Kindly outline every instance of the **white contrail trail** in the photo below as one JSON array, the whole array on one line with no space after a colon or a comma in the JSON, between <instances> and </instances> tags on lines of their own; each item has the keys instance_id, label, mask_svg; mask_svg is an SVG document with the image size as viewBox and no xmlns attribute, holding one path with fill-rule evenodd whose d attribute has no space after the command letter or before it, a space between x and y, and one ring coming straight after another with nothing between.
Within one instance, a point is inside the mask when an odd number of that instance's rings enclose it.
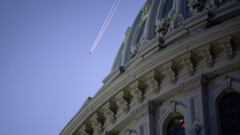
<instances>
[{"instance_id":1,"label":"white contrail trail","mask_svg":"<svg viewBox=\"0 0 240 135\"><path fill-rule=\"evenodd\" d=\"M100 30L96 39L94 42L90 51L90 53L92 53L98 44L102 37L104 33L112 18L119 4L120 0L115 0L115 1L111 9L108 14L108 15L105 20L104 24L102 25L101 30Z\"/></svg>"},{"instance_id":2,"label":"white contrail trail","mask_svg":"<svg viewBox=\"0 0 240 135\"><path fill-rule=\"evenodd\" d=\"M111 16L112 12L113 11L115 6L116 6L117 0L115 0L106 18L102 26L101 27L101 28L94 42L94 45L99 38L104 28L108 21L110 16Z\"/></svg>"},{"instance_id":3,"label":"white contrail trail","mask_svg":"<svg viewBox=\"0 0 240 135\"><path fill-rule=\"evenodd\" d=\"M115 0L112 7L109 12L99 32L90 50L90 53L94 53L93 52L101 39L108 26L112 19L112 18L114 15L120 2L120 0Z\"/></svg>"},{"instance_id":4,"label":"white contrail trail","mask_svg":"<svg viewBox=\"0 0 240 135\"><path fill-rule=\"evenodd\" d=\"M109 19L109 18L113 12L114 9L116 5L118 0L115 0L106 18L102 26L101 27L101 28L96 38L94 43L98 40L101 34Z\"/></svg>"},{"instance_id":5,"label":"white contrail trail","mask_svg":"<svg viewBox=\"0 0 240 135\"><path fill-rule=\"evenodd\" d=\"M120 1L121 0L118 0L118 4L117 2L116 6L112 12L111 16L110 14L108 21L107 19L106 25L104 25L104 26L101 33L99 39L98 37L97 43L100 41L102 36L106 30L106 29L111 21L113 16L114 16L115 13L117 9L118 5Z\"/></svg>"}]
</instances>

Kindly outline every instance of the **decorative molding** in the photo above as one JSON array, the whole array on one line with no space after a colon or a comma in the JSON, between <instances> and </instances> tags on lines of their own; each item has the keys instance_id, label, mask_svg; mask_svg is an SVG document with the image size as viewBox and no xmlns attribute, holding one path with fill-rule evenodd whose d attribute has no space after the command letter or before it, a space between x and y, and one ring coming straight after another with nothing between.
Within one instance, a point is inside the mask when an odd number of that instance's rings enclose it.
<instances>
[{"instance_id":1,"label":"decorative molding","mask_svg":"<svg viewBox=\"0 0 240 135\"><path fill-rule=\"evenodd\" d=\"M185 56L184 54L182 60L184 64L185 68L186 66L187 72L191 77L193 75L194 71L194 65L191 59L191 52L188 53L185 54Z\"/></svg>"},{"instance_id":2,"label":"decorative molding","mask_svg":"<svg viewBox=\"0 0 240 135\"><path fill-rule=\"evenodd\" d=\"M233 91L240 93L240 80L234 78L232 77L226 76L221 79L216 81L216 83L217 87L215 88L211 94L210 98L210 102L211 108L214 108L215 103L217 99L222 92L226 92Z\"/></svg>"},{"instance_id":3,"label":"decorative molding","mask_svg":"<svg viewBox=\"0 0 240 135\"><path fill-rule=\"evenodd\" d=\"M142 9L141 16L142 20L148 13L152 3L149 1L147 1L144 5Z\"/></svg>"},{"instance_id":4,"label":"decorative molding","mask_svg":"<svg viewBox=\"0 0 240 135\"><path fill-rule=\"evenodd\" d=\"M187 0L187 6L190 10L191 11L195 13L201 12L203 10L204 6L204 0Z\"/></svg>"},{"instance_id":5,"label":"decorative molding","mask_svg":"<svg viewBox=\"0 0 240 135\"><path fill-rule=\"evenodd\" d=\"M125 38L128 38L130 33L132 29L132 27L128 27L125 33Z\"/></svg>"},{"instance_id":6,"label":"decorative molding","mask_svg":"<svg viewBox=\"0 0 240 135\"><path fill-rule=\"evenodd\" d=\"M148 111L149 103L145 103L143 104L139 107L133 111L132 110L132 114L131 114L135 119L136 120L141 118L148 113Z\"/></svg>"},{"instance_id":7,"label":"decorative molding","mask_svg":"<svg viewBox=\"0 0 240 135\"><path fill-rule=\"evenodd\" d=\"M129 105L129 94L127 92L123 91L122 91L115 97L117 98L117 102L116 103L118 107L118 112L123 112L128 113L130 108Z\"/></svg>"},{"instance_id":8,"label":"decorative molding","mask_svg":"<svg viewBox=\"0 0 240 135\"><path fill-rule=\"evenodd\" d=\"M166 17L162 19L160 23L157 27L156 31L158 31L156 32L160 34L159 35L161 38L160 39L164 37L167 33L170 27L170 25L171 19L168 17Z\"/></svg>"},{"instance_id":9,"label":"decorative molding","mask_svg":"<svg viewBox=\"0 0 240 135\"><path fill-rule=\"evenodd\" d=\"M169 114L171 112L176 112L176 102L174 101L170 101L170 102L168 106L168 110Z\"/></svg>"},{"instance_id":10,"label":"decorative molding","mask_svg":"<svg viewBox=\"0 0 240 135\"><path fill-rule=\"evenodd\" d=\"M92 116L90 120L92 123L91 123L94 130L94 134L98 134L103 132L103 124L104 122L102 114L101 114L97 112L98 113L96 113Z\"/></svg>"},{"instance_id":11,"label":"decorative molding","mask_svg":"<svg viewBox=\"0 0 240 135\"><path fill-rule=\"evenodd\" d=\"M218 85L219 87L217 88L222 89L226 89L231 88L232 78L231 78L227 76L226 77L225 76L223 80L218 81Z\"/></svg>"},{"instance_id":12,"label":"decorative molding","mask_svg":"<svg viewBox=\"0 0 240 135\"><path fill-rule=\"evenodd\" d=\"M116 119L116 115L115 117L116 113L116 110L114 106L116 106L112 103L114 102L109 101L103 106L104 110L104 115L106 119L105 124L112 123L112 124L115 123Z\"/></svg>"},{"instance_id":13,"label":"decorative molding","mask_svg":"<svg viewBox=\"0 0 240 135\"><path fill-rule=\"evenodd\" d=\"M222 47L223 47L224 51L224 53L225 57L231 59L233 55L233 51L231 43L231 38L233 37L230 36L228 37L226 37L220 40L219 40Z\"/></svg>"},{"instance_id":14,"label":"decorative molding","mask_svg":"<svg viewBox=\"0 0 240 135\"><path fill-rule=\"evenodd\" d=\"M231 89L240 87L240 80L234 78L229 76L226 76L222 79L217 81L217 86L216 91L227 89L230 89L231 87Z\"/></svg>"},{"instance_id":15,"label":"decorative molding","mask_svg":"<svg viewBox=\"0 0 240 135\"><path fill-rule=\"evenodd\" d=\"M125 132L126 135L138 135L137 131L133 129L126 129Z\"/></svg>"},{"instance_id":16,"label":"decorative molding","mask_svg":"<svg viewBox=\"0 0 240 135\"><path fill-rule=\"evenodd\" d=\"M180 88L184 91L182 92L187 92L191 90L194 90L200 88L200 90L202 86L203 88L202 82L204 77L202 75L197 77L196 77L185 82L181 84L180 83Z\"/></svg>"},{"instance_id":17,"label":"decorative molding","mask_svg":"<svg viewBox=\"0 0 240 135\"><path fill-rule=\"evenodd\" d=\"M176 9L172 10L171 9L169 16L167 17L171 20L170 21L168 32L170 32L177 28L181 26L184 19L183 15L178 13L176 10Z\"/></svg>"},{"instance_id":18,"label":"decorative molding","mask_svg":"<svg viewBox=\"0 0 240 135\"><path fill-rule=\"evenodd\" d=\"M176 112L176 106L179 105L185 108L187 108L187 106L183 103L179 101L171 100L169 103L168 108L168 112L171 113L172 112Z\"/></svg>"},{"instance_id":19,"label":"decorative molding","mask_svg":"<svg viewBox=\"0 0 240 135\"><path fill-rule=\"evenodd\" d=\"M209 44L205 46L200 49L201 50L201 54L204 59L205 63L208 67L212 67L213 63L213 57L210 51L210 44Z\"/></svg>"},{"instance_id":20,"label":"decorative molding","mask_svg":"<svg viewBox=\"0 0 240 135\"><path fill-rule=\"evenodd\" d=\"M144 93L145 87L145 86L144 82L143 82L139 80L136 81L129 86L131 90L131 93L134 99L134 101L139 102L137 103L142 103L144 101L144 97L145 91Z\"/></svg>"},{"instance_id":21,"label":"decorative molding","mask_svg":"<svg viewBox=\"0 0 240 135\"><path fill-rule=\"evenodd\" d=\"M80 135L91 135L92 133L92 128L89 126L91 125L85 124L83 125L82 126L79 130L78 133L80 133Z\"/></svg>"},{"instance_id":22,"label":"decorative molding","mask_svg":"<svg viewBox=\"0 0 240 135\"><path fill-rule=\"evenodd\" d=\"M200 120L196 120L196 122L195 120L191 127L190 132L192 135L202 135L203 126L202 125L199 121Z\"/></svg>"},{"instance_id":23,"label":"decorative molding","mask_svg":"<svg viewBox=\"0 0 240 135\"><path fill-rule=\"evenodd\" d=\"M226 35L230 33L235 31L233 26L238 26L230 23L229 27L217 29L217 33L213 30L207 31L206 35L202 35L202 33L189 39L178 42L169 48L163 51L162 53L156 54L153 48L153 52L149 53L149 57L136 64L136 68L132 66L126 73L128 74L123 74L116 79L116 76L107 83L109 85L104 85L102 89L102 93L96 95L93 99L91 103L77 113L73 120L71 120L64 130L63 129L62 134L70 134L77 129L89 119L87 118L97 111L102 105L104 103L114 96L119 92L122 93L122 88L125 88L128 81L133 81L133 79L139 79L138 76L141 76L153 69L157 69L164 62L171 60L175 62L180 55L186 51L194 51L192 52L198 51L198 48L208 42L215 42L218 38L223 36L222 34ZM129 110L130 97L126 93L119 96L118 94L116 103L120 110L124 110L126 112L130 111ZM202 49L201 55L203 56L204 60L207 65L212 65L213 61L213 55L211 54L210 45L206 49ZM220 40L225 42L220 44L223 46L225 57L232 56L234 51L229 41ZM183 87L179 86L181 88L183 88L183 92L189 90L193 88L199 88L199 82L195 82L195 78L189 82L184 84ZM165 68L166 76L171 83L172 79L175 83L176 77L174 70L172 66ZM237 82L232 80L232 77L225 82L221 84L222 89L228 88L232 88ZM185 60L184 63L189 71L194 67L190 56L190 59L186 58L186 62ZM202 70L202 66L198 66L200 67L195 69L199 71L195 73L204 74L208 74L208 70ZM144 82L149 86L151 85L156 86L156 82L155 78L151 78L148 83ZM179 80L182 79L179 83L185 79L192 79L190 78L179 78ZM112 111L110 110L109 116L112 117ZM126 78L128 77L134 74L134 77L131 78ZM166 89L169 88L167 87L172 84L166 84ZM228 63L224 63L223 66L227 66ZM162 97L161 93L156 97ZM161 37L162 43L165 39ZM203 40L205 37L209 37L204 41ZM160 58L164 59L156 62ZM173 52L177 52L176 55L172 53ZM170 27L168 23L166 27ZM178 77L182 77L180 73ZM236 63L231 64L236 66ZM215 67L214 70L210 72L215 72ZM167 33L168 28L165 29ZM179 43L179 46L175 45ZM218 68L217 66L216 70L217 72ZM151 100L155 100L154 96L153 99ZM192 45L191 47L190 42ZM136 78L135 77L136 72ZM198 41L203 41L203 42Z\"/></svg>"},{"instance_id":24,"label":"decorative molding","mask_svg":"<svg viewBox=\"0 0 240 135\"><path fill-rule=\"evenodd\" d=\"M158 72L155 70L146 75L147 79L147 81L145 82L148 88L147 89L148 92L152 92L157 93L159 92L159 87L160 83L159 72Z\"/></svg>"},{"instance_id":25,"label":"decorative molding","mask_svg":"<svg viewBox=\"0 0 240 135\"><path fill-rule=\"evenodd\" d=\"M218 86L216 87L210 91L209 102L209 115L212 117L213 121L211 122L212 126L214 126L215 129L221 129L217 123L217 117L218 111L216 107L216 105L219 101L219 97L220 98L226 94L230 92L235 92L240 93L240 80L229 76L225 76L221 78L220 78L215 81L214 85ZM217 130L217 133L215 134L219 134Z\"/></svg>"},{"instance_id":26,"label":"decorative molding","mask_svg":"<svg viewBox=\"0 0 240 135\"><path fill-rule=\"evenodd\" d=\"M163 67L165 71L168 78L168 80L169 82L174 84L175 82L176 84L176 76L174 71L172 67L172 65L173 65L171 61L170 62L164 65Z\"/></svg>"}]
</instances>

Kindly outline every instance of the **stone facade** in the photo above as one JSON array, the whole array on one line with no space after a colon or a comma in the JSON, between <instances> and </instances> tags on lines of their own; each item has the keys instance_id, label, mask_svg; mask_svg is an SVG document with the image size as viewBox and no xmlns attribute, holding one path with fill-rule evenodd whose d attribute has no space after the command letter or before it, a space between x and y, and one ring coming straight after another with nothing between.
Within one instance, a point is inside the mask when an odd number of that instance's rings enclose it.
<instances>
[{"instance_id":1,"label":"stone facade","mask_svg":"<svg viewBox=\"0 0 240 135\"><path fill-rule=\"evenodd\" d=\"M177 121L182 127L176 131L181 135L226 135L233 132L240 134L234 126L232 131L227 131L232 128L223 126L224 122L229 117L222 117L229 115L223 113L223 101L240 105L238 98L234 98L240 94L240 1L238 0L147 0L132 26L128 31L114 63L112 71L106 78L102 87L96 95L84 105L84 106L65 127L59 135L174 135L173 128ZM239 107L232 110L239 113ZM229 101L228 96L235 99ZM240 123L232 123L236 125Z\"/></svg>"}]
</instances>

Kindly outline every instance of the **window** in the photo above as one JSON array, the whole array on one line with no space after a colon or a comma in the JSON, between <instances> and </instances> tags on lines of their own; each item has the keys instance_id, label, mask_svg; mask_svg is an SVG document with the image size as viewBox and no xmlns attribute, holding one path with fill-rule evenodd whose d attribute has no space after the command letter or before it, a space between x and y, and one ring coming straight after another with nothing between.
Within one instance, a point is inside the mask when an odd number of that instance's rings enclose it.
<instances>
[{"instance_id":1,"label":"window","mask_svg":"<svg viewBox=\"0 0 240 135\"><path fill-rule=\"evenodd\" d=\"M168 16L169 13L172 8L173 2L173 0L166 0L165 2L163 11L161 19L162 18L166 18L164 17Z\"/></svg>"},{"instance_id":2,"label":"window","mask_svg":"<svg viewBox=\"0 0 240 135\"><path fill-rule=\"evenodd\" d=\"M240 98L240 94L236 93L230 93L225 95L219 100L218 104L219 108L220 126L220 127L222 134L220 135L239 135L240 133Z\"/></svg>"},{"instance_id":3,"label":"window","mask_svg":"<svg viewBox=\"0 0 240 135\"><path fill-rule=\"evenodd\" d=\"M170 119L167 125L167 135L185 135L185 128L184 119L182 115L178 115Z\"/></svg>"},{"instance_id":4,"label":"window","mask_svg":"<svg viewBox=\"0 0 240 135\"><path fill-rule=\"evenodd\" d=\"M143 35L146 22L146 18L141 25L140 30L137 36L137 40L136 43L139 43Z\"/></svg>"}]
</instances>

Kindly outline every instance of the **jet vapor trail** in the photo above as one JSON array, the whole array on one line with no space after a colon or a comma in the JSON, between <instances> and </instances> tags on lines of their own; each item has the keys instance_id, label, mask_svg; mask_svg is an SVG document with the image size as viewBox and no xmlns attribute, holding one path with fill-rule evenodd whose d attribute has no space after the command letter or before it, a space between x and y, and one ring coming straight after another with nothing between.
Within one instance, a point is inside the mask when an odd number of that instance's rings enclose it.
<instances>
[{"instance_id":1,"label":"jet vapor trail","mask_svg":"<svg viewBox=\"0 0 240 135\"><path fill-rule=\"evenodd\" d=\"M101 39L108 26L112 19L112 18L114 15L120 2L120 0L115 0L105 20L95 40L90 50L90 53L94 53L93 52Z\"/></svg>"}]
</instances>

